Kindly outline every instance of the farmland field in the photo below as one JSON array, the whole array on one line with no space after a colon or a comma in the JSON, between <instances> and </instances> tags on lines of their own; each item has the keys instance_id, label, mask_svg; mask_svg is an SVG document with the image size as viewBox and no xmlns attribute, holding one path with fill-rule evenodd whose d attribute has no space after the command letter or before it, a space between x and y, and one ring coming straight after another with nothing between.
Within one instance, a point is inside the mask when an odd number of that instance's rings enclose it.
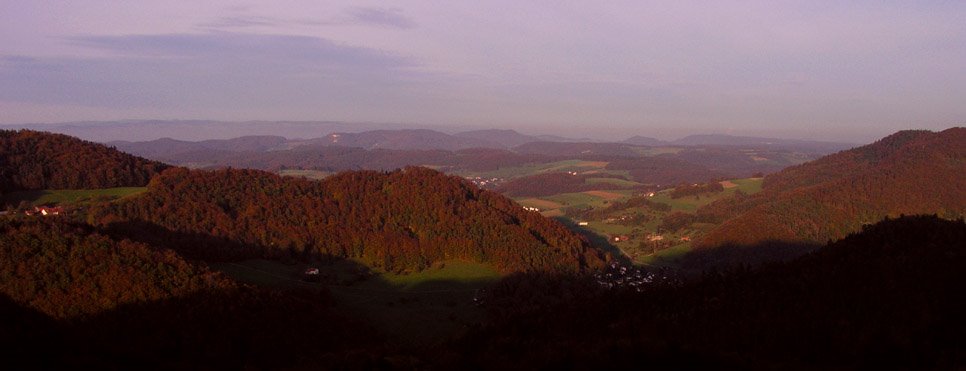
<instances>
[{"instance_id":1,"label":"farmland field","mask_svg":"<svg viewBox=\"0 0 966 371\"><path fill-rule=\"evenodd\" d=\"M606 191L595 190L593 191L586 191L582 193L601 198L605 200L617 200L625 196L619 193L610 192Z\"/></svg>"},{"instance_id":2,"label":"farmland field","mask_svg":"<svg viewBox=\"0 0 966 371\"><path fill-rule=\"evenodd\" d=\"M283 176L287 176L302 177L316 180L323 179L335 173L334 172L315 170L307 170L289 169L284 170L280 170L279 174Z\"/></svg>"},{"instance_id":3,"label":"farmland field","mask_svg":"<svg viewBox=\"0 0 966 371\"><path fill-rule=\"evenodd\" d=\"M100 200L115 200L139 194L146 191L147 187L120 187L118 188L92 189L66 190L48 190L26 191L13 192L8 194L4 194L0 199L4 204L15 205L25 201L33 205L72 204L80 204Z\"/></svg>"},{"instance_id":4,"label":"farmland field","mask_svg":"<svg viewBox=\"0 0 966 371\"><path fill-rule=\"evenodd\" d=\"M640 183L623 179L613 178L590 178L586 180L586 183L593 184L598 184L603 183L626 188L641 186L642 184Z\"/></svg>"},{"instance_id":5,"label":"farmland field","mask_svg":"<svg viewBox=\"0 0 966 371\"><path fill-rule=\"evenodd\" d=\"M659 230L663 220L669 213L678 212L693 213L700 207L721 199L731 197L739 190L747 194L758 193L761 189L762 178L728 179L721 182L725 188L723 192L701 194L674 199L670 197L672 188L657 192L649 201L670 206L670 210L664 211L646 206L623 207L603 215L595 213L593 217L579 216L565 217L565 210L572 208L580 209L605 210L614 203L623 202L640 194L640 190L622 189L600 190L516 199L521 205L539 208L544 216L557 218L573 229L588 237L594 243L605 250L627 255L633 262L644 265L661 266L673 265L690 250L690 243L684 240L699 237L714 226L706 223L693 223L683 229L672 232ZM661 236L656 244L648 239ZM588 225L578 225L583 221ZM618 241L613 237L622 237Z\"/></svg>"},{"instance_id":6,"label":"farmland field","mask_svg":"<svg viewBox=\"0 0 966 371\"><path fill-rule=\"evenodd\" d=\"M541 199L537 198L527 198L516 201L520 204L524 206L535 207L542 210L551 210L560 208L562 205L556 202Z\"/></svg>"},{"instance_id":7,"label":"farmland field","mask_svg":"<svg viewBox=\"0 0 966 371\"><path fill-rule=\"evenodd\" d=\"M467 171L456 172L460 176L478 176L486 178L500 178L509 179L526 176L546 173L574 171L581 172L608 172L603 169L607 166L608 162L598 161L568 160L548 163L542 163L532 164L514 167L505 167L497 170L481 172Z\"/></svg>"}]
</instances>

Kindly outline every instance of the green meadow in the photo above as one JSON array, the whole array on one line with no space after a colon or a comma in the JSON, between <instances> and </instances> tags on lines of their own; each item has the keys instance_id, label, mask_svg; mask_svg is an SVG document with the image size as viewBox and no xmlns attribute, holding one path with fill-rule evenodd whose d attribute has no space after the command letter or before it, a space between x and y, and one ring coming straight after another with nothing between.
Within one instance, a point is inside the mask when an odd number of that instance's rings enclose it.
<instances>
[{"instance_id":1,"label":"green meadow","mask_svg":"<svg viewBox=\"0 0 966 371\"><path fill-rule=\"evenodd\" d=\"M95 201L115 200L136 195L146 191L147 187L122 187L118 188L94 189L66 190L51 190L21 191L5 194L0 197L2 203L15 206L24 201L36 206L39 205L83 204Z\"/></svg>"}]
</instances>

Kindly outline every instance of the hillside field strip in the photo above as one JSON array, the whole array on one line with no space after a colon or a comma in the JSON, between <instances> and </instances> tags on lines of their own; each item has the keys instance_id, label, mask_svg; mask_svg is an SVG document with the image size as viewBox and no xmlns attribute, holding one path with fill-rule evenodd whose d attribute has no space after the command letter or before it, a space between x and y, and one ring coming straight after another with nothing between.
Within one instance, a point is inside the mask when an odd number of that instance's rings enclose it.
<instances>
[{"instance_id":1,"label":"hillside field strip","mask_svg":"<svg viewBox=\"0 0 966 371\"><path fill-rule=\"evenodd\" d=\"M82 204L102 200L116 200L134 196L147 191L147 187L119 187L117 188L93 189L55 190L21 191L5 194L0 197L0 201L6 204L15 206L22 202L27 202L33 206L44 205Z\"/></svg>"}]
</instances>

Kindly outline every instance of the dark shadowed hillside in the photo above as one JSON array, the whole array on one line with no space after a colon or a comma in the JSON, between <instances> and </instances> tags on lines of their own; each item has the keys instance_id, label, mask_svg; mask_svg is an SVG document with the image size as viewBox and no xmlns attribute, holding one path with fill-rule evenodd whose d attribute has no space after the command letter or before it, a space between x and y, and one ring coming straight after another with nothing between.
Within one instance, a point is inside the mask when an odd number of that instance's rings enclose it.
<instances>
[{"instance_id":1,"label":"dark shadowed hillside","mask_svg":"<svg viewBox=\"0 0 966 371\"><path fill-rule=\"evenodd\" d=\"M100 144L85 141L64 135L25 130L15 131L0 130L0 192L23 190L101 188L135 186L145 186L151 177L167 167L166 165L126 154Z\"/></svg>"},{"instance_id":2,"label":"dark shadowed hillside","mask_svg":"<svg viewBox=\"0 0 966 371\"><path fill-rule=\"evenodd\" d=\"M86 226L71 224L61 219L43 220L32 218L17 219L3 218L0 222L0 292L15 301L55 318L67 318L93 314L113 309L119 306L181 297L204 290L233 288L234 284L223 277L188 263L171 250L161 249L124 239L115 240Z\"/></svg>"},{"instance_id":3,"label":"dark shadowed hillside","mask_svg":"<svg viewBox=\"0 0 966 371\"><path fill-rule=\"evenodd\" d=\"M459 178L422 168L409 168L386 173L369 171L345 172L320 181L287 178L259 171L245 170L197 171L170 169L152 181L146 194L99 211L98 221L120 229L135 227L134 231L159 228L181 236L183 253L214 259L246 257L284 257L302 259L333 257L353 257L389 271L413 271L423 269L438 261L457 259L491 263L506 271L525 271L542 270L574 272L601 265L603 257L599 251L558 223L526 210L501 195L481 190Z\"/></svg>"},{"instance_id":4,"label":"dark shadowed hillside","mask_svg":"<svg viewBox=\"0 0 966 371\"><path fill-rule=\"evenodd\" d=\"M0 343L6 367L18 369L61 369L72 367L88 369L185 368L227 369L308 368L320 362L336 367L365 367L371 362L369 353L380 349L380 335L361 321L338 313L327 291L268 291L240 285L202 266L187 262L171 250L131 241L62 220L0 217Z\"/></svg>"},{"instance_id":5,"label":"dark shadowed hillside","mask_svg":"<svg viewBox=\"0 0 966 371\"><path fill-rule=\"evenodd\" d=\"M793 167L765 178L762 192L737 203L723 206L735 216L709 233L698 245L704 248L725 245L753 245L766 241L815 244L840 238L884 217L905 214L936 214L945 218L959 218L966 213L966 146L966 128L953 128L941 132L915 131L900 132L872 144L828 156L816 161ZM722 207L714 204L708 208Z\"/></svg>"},{"instance_id":6,"label":"dark shadowed hillside","mask_svg":"<svg viewBox=\"0 0 966 371\"><path fill-rule=\"evenodd\" d=\"M966 355L966 302L959 300L966 281L966 225L962 220L948 221L927 215L887 220L794 261L768 265L755 270L739 270L710 274L694 282L675 285L658 285L641 293L630 290L602 290L578 279L554 277L515 277L492 289L489 301L491 323L462 342L453 355L455 365L463 367L539 369L543 368L610 369L638 366L644 359L650 368L665 369L697 368L710 369L959 369Z\"/></svg>"}]
</instances>

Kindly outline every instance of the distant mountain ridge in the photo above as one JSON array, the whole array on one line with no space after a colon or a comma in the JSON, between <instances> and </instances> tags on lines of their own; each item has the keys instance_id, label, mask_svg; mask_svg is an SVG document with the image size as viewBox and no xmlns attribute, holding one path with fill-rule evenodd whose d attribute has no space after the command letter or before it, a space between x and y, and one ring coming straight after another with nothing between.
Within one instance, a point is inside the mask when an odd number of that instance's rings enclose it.
<instances>
[{"instance_id":1,"label":"distant mountain ridge","mask_svg":"<svg viewBox=\"0 0 966 371\"><path fill-rule=\"evenodd\" d=\"M214 139L195 142L164 138L143 142L115 141L106 143L106 145L114 147L122 151L144 157L162 157L175 154L207 150L237 152L260 152L278 148L289 142L286 138L279 136L245 136L231 139Z\"/></svg>"},{"instance_id":2,"label":"distant mountain ridge","mask_svg":"<svg viewBox=\"0 0 966 371\"><path fill-rule=\"evenodd\" d=\"M380 130L357 133L333 133L321 138L309 141L311 143L315 143L369 149L418 149L422 150L437 149L452 151L473 148L500 148L502 145L487 140L469 137L460 137L426 129L407 129L403 130Z\"/></svg>"},{"instance_id":3,"label":"distant mountain ridge","mask_svg":"<svg viewBox=\"0 0 966 371\"><path fill-rule=\"evenodd\" d=\"M623 143L645 146L662 146L671 145L671 143L666 141L661 140L654 138L642 136L634 136L623 141Z\"/></svg>"},{"instance_id":4,"label":"distant mountain ridge","mask_svg":"<svg viewBox=\"0 0 966 371\"><path fill-rule=\"evenodd\" d=\"M484 130L480 130L461 132L453 135L457 137L470 138L484 141L500 145L504 148L512 148L527 143L532 142L543 141L539 137L521 134L513 130L489 129Z\"/></svg>"},{"instance_id":5,"label":"distant mountain ridge","mask_svg":"<svg viewBox=\"0 0 966 371\"><path fill-rule=\"evenodd\" d=\"M775 147L792 148L802 150L809 150L817 152L830 153L851 148L856 144L805 140L769 138L741 136L735 136L720 134L705 134L703 135L692 135L672 141L671 144L675 145L690 146L705 146L709 145L732 146L769 147Z\"/></svg>"}]
</instances>

